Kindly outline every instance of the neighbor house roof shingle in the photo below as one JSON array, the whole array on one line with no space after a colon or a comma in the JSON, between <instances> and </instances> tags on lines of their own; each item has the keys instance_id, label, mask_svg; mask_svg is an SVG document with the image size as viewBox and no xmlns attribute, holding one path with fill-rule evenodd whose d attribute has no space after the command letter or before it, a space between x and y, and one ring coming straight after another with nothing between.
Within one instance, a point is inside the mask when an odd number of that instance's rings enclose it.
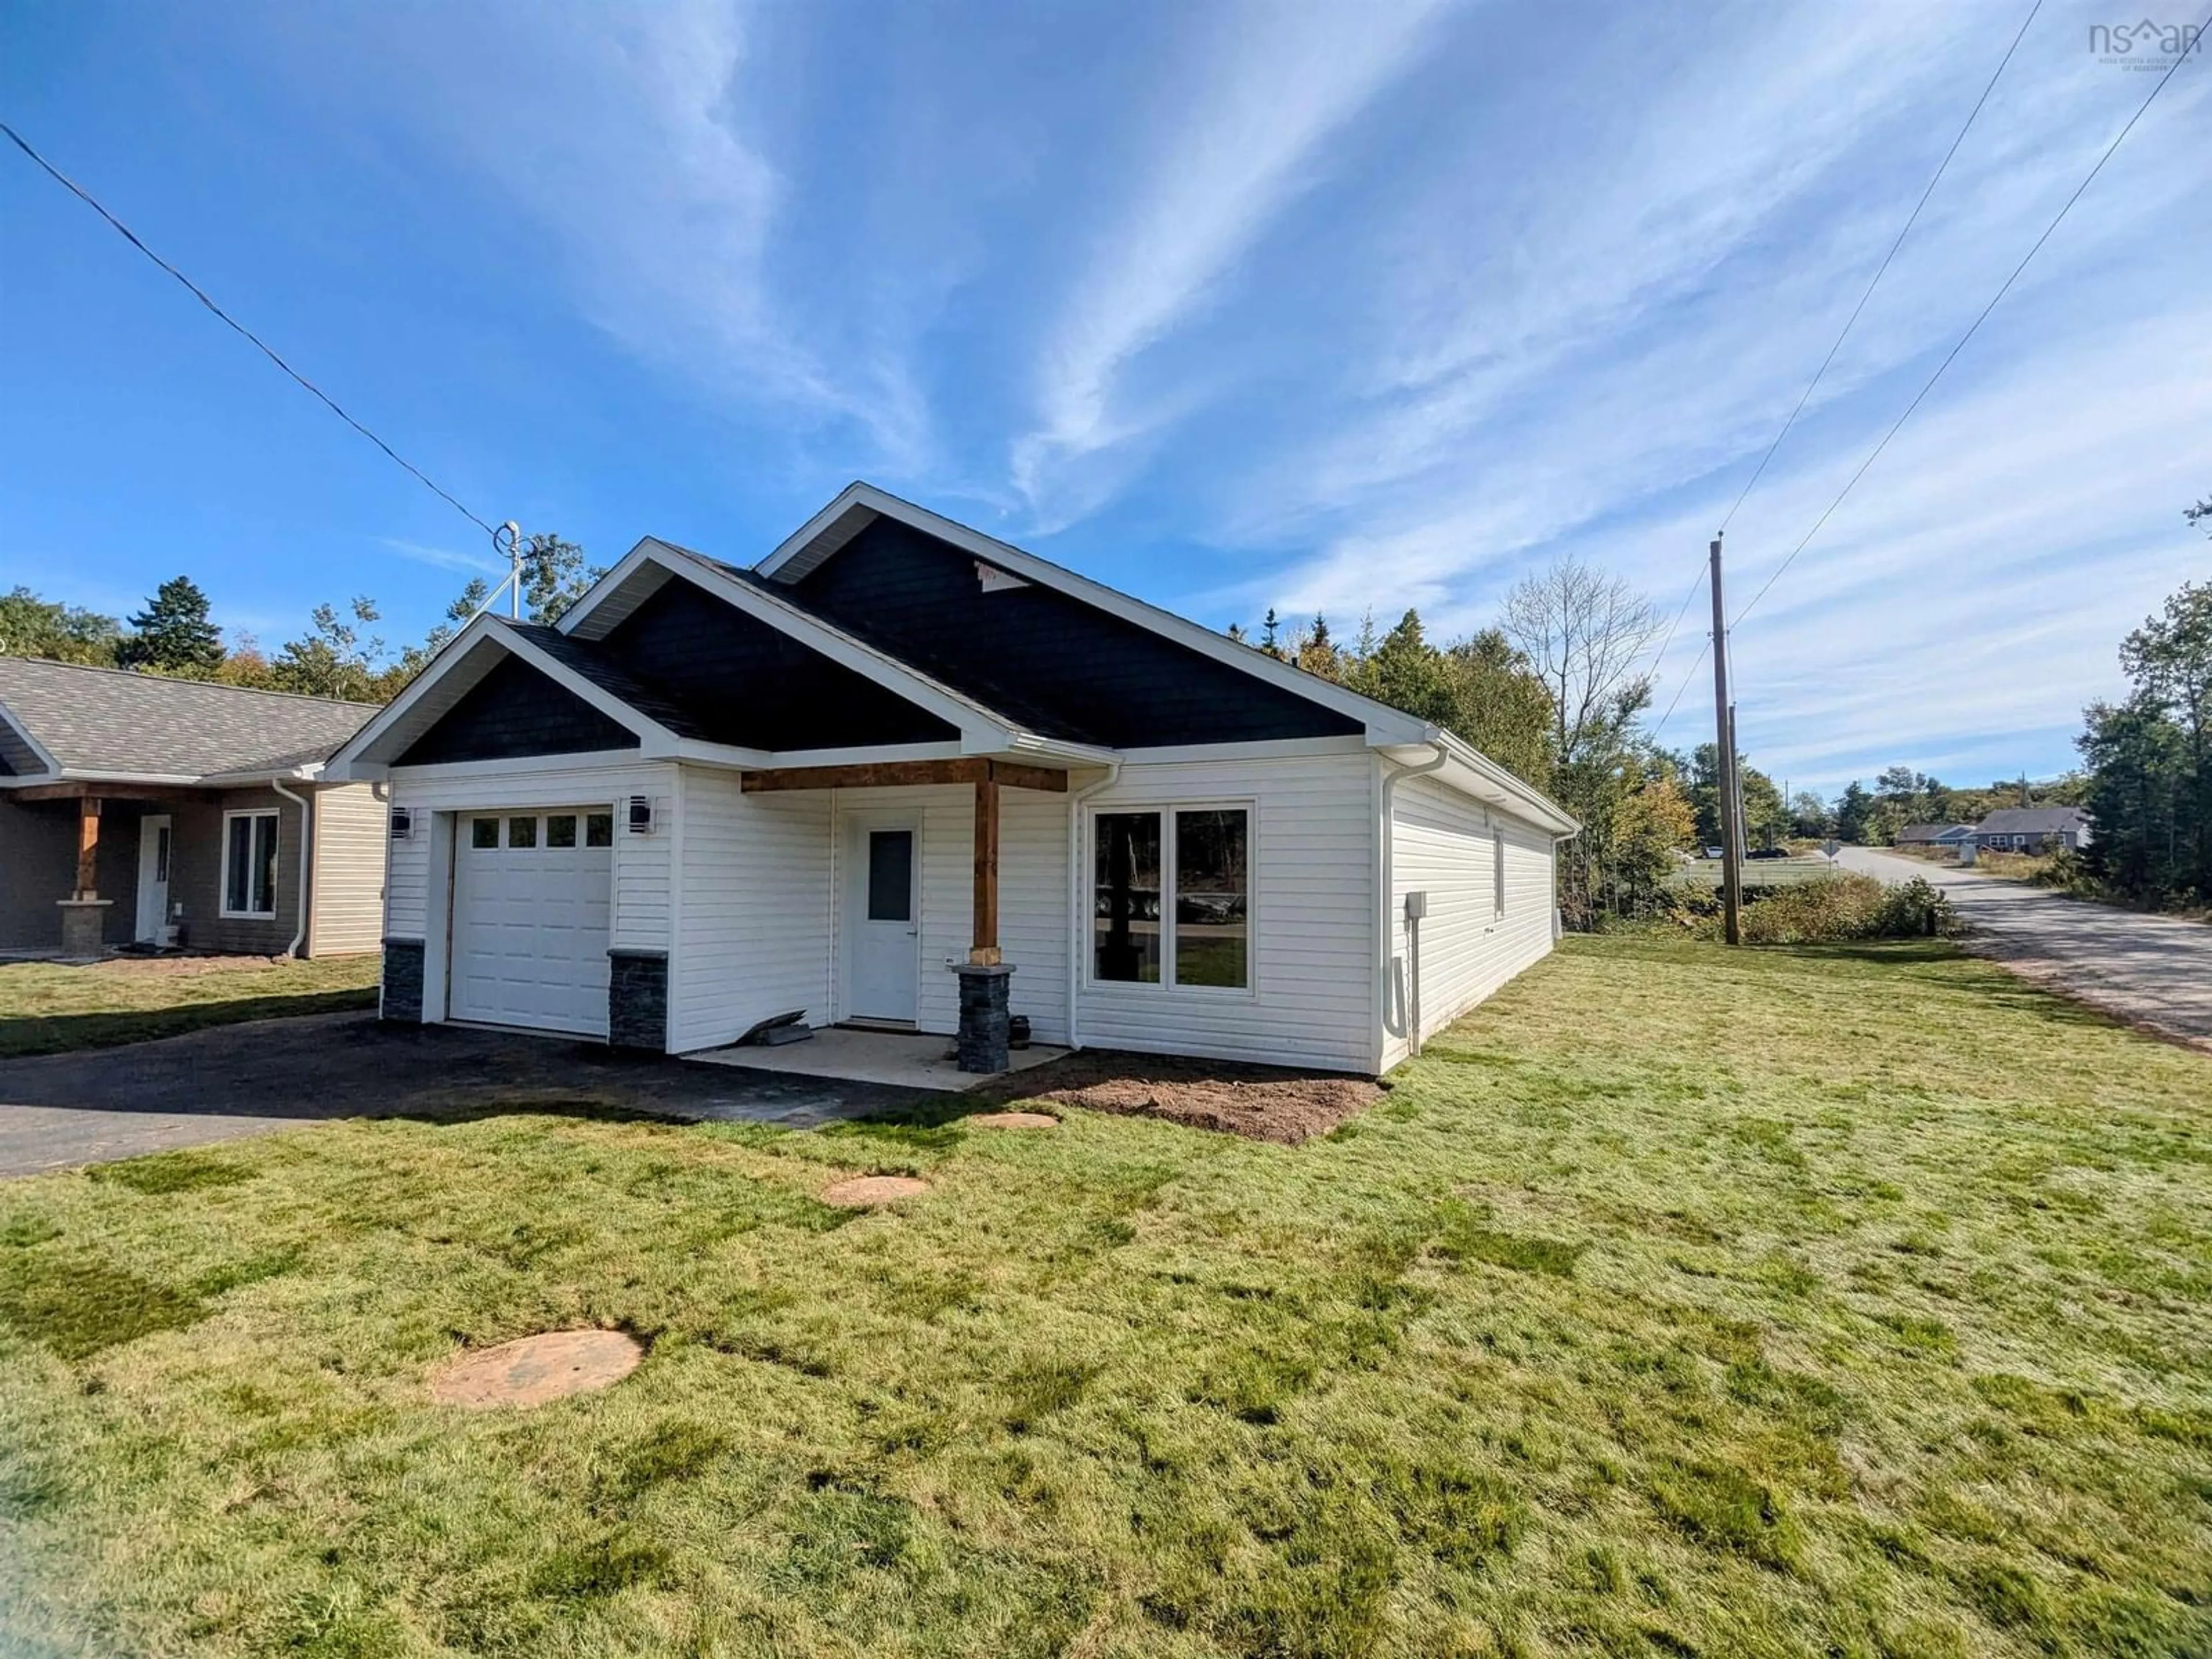
<instances>
[{"instance_id":1,"label":"neighbor house roof shingle","mask_svg":"<svg viewBox=\"0 0 2212 1659\"><path fill-rule=\"evenodd\" d=\"M321 761L376 713L376 706L29 659L0 657L0 700L12 720L47 751L64 771L150 779L202 778L286 770Z\"/></svg>"},{"instance_id":2,"label":"neighbor house roof shingle","mask_svg":"<svg viewBox=\"0 0 2212 1659\"><path fill-rule=\"evenodd\" d=\"M2087 817L2082 810L2076 806L2003 808L1989 813L1978 826L1982 834L2051 834L2078 828Z\"/></svg>"}]
</instances>

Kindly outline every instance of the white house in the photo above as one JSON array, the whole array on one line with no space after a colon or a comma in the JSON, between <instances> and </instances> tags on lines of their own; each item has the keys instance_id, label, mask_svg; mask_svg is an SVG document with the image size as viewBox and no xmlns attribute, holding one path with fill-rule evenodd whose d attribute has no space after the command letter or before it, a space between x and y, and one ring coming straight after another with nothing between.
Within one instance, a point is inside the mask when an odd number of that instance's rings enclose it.
<instances>
[{"instance_id":1,"label":"white house","mask_svg":"<svg viewBox=\"0 0 2212 1659\"><path fill-rule=\"evenodd\" d=\"M969 1069L1002 1067L1006 1016L1026 1015L1038 1041L1378 1073L1550 949L1556 932L1553 848L1577 826L1558 805L1445 732L866 485L856 483L750 570L647 539L550 629L480 617L333 758L334 771L389 791L384 1017L560 1031L678 1054L724 1046L772 1015L956 1035Z\"/></svg>"}]
</instances>

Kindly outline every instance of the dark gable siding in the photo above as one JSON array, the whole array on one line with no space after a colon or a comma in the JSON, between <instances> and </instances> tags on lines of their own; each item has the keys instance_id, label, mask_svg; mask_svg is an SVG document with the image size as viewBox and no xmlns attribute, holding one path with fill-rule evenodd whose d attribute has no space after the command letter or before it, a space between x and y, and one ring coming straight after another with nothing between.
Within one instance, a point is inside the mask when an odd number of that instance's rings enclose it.
<instances>
[{"instance_id":1,"label":"dark gable siding","mask_svg":"<svg viewBox=\"0 0 2212 1659\"><path fill-rule=\"evenodd\" d=\"M639 736L518 657L507 655L401 756L396 764L416 765L639 748Z\"/></svg>"},{"instance_id":2,"label":"dark gable siding","mask_svg":"<svg viewBox=\"0 0 2212 1659\"><path fill-rule=\"evenodd\" d=\"M800 601L840 627L1046 734L1118 748L1297 738L1358 733L1361 723L1055 590L1035 584L1012 591L981 592L972 556L892 519L879 519L794 586Z\"/></svg>"},{"instance_id":3,"label":"dark gable siding","mask_svg":"<svg viewBox=\"0 0 2212 1659\"><path fill-rule=\"evenodd\" d=\"M678 577L667 582L599 643L603 652L629 674L681 703L702 735L713 741L744 747L782 750L945 741L957 738L957 727Z\"/></svg>"}]
</instances>

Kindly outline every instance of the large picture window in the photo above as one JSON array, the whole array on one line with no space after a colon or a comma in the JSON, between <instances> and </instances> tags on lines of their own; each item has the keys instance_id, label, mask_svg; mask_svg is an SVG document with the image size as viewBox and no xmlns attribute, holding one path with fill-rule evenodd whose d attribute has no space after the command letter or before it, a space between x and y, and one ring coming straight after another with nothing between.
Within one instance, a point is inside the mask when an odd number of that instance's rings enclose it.
<instances>
[{"instance_id":1,"label":"large picture window","mask_svg":"<svg viewBox=\"0 0 2212 1659\"><path fill-rule=\"evenodd\" d=\"M225 818L224 870L222 916L266 920L274 918L276 910L277 845L277 812L272 811L228 813Z\"/></svg>"},{"instance_id":2,"label":"large picture window","mask_svg":"<svg viewBox=\"0 0 2212 1659\"><path fill-rule=\"evenodd\" d=\"M1249 989L1250 985L1249 919L1249 811L1244 807L1101 812L1094 819L1093 978L1099 981Z\"/></svg>"}]
</instances>

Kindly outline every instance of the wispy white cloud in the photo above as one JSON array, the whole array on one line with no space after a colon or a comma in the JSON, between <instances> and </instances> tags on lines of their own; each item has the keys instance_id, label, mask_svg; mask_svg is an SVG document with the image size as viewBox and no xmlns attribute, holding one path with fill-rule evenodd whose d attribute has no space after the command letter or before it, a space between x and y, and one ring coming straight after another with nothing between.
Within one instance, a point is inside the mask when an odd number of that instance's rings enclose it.
<instances>
[{"instance_id":1,"label":"wispy white cloud","mask_svg":"<svg viewBox=\"0 0 2212 1659\"><path fill-rule=\"evenodd\" d=\"M374 538L377 544L406 560L441 568L475 574L505 576L508 567L489 556L395 538L380 537Z\"/></svg>"},{"instance_id":2,"label":"wispy white cloud","mask_svg":"<svg viewBox=\"0 0 2212 1659\"><path fill-rule=\"evenodd\" d=\"M1047 523L1064 521L1099 504L1110 477L1095 467L1080 477L1081 463L1143 436L1188 400L1169 393L1152 407L1134 406L1123 393L1123 376L1132 362L1217 297L1237 262L1298 193L1326 169L1325 149L1403 70L1440 6L1425 0L1358 6L1222 6L1206 15L1211 35L1189 48L1188 61L1203 70L1168 78L1158 102L1182 117L1170 119L1126 210L1110 221L1045 342L1038 374L1036 426L1012 443L1012 481ZM1074 502L1055 499L1072 489Z\"/></svg>"}]
</instances>

